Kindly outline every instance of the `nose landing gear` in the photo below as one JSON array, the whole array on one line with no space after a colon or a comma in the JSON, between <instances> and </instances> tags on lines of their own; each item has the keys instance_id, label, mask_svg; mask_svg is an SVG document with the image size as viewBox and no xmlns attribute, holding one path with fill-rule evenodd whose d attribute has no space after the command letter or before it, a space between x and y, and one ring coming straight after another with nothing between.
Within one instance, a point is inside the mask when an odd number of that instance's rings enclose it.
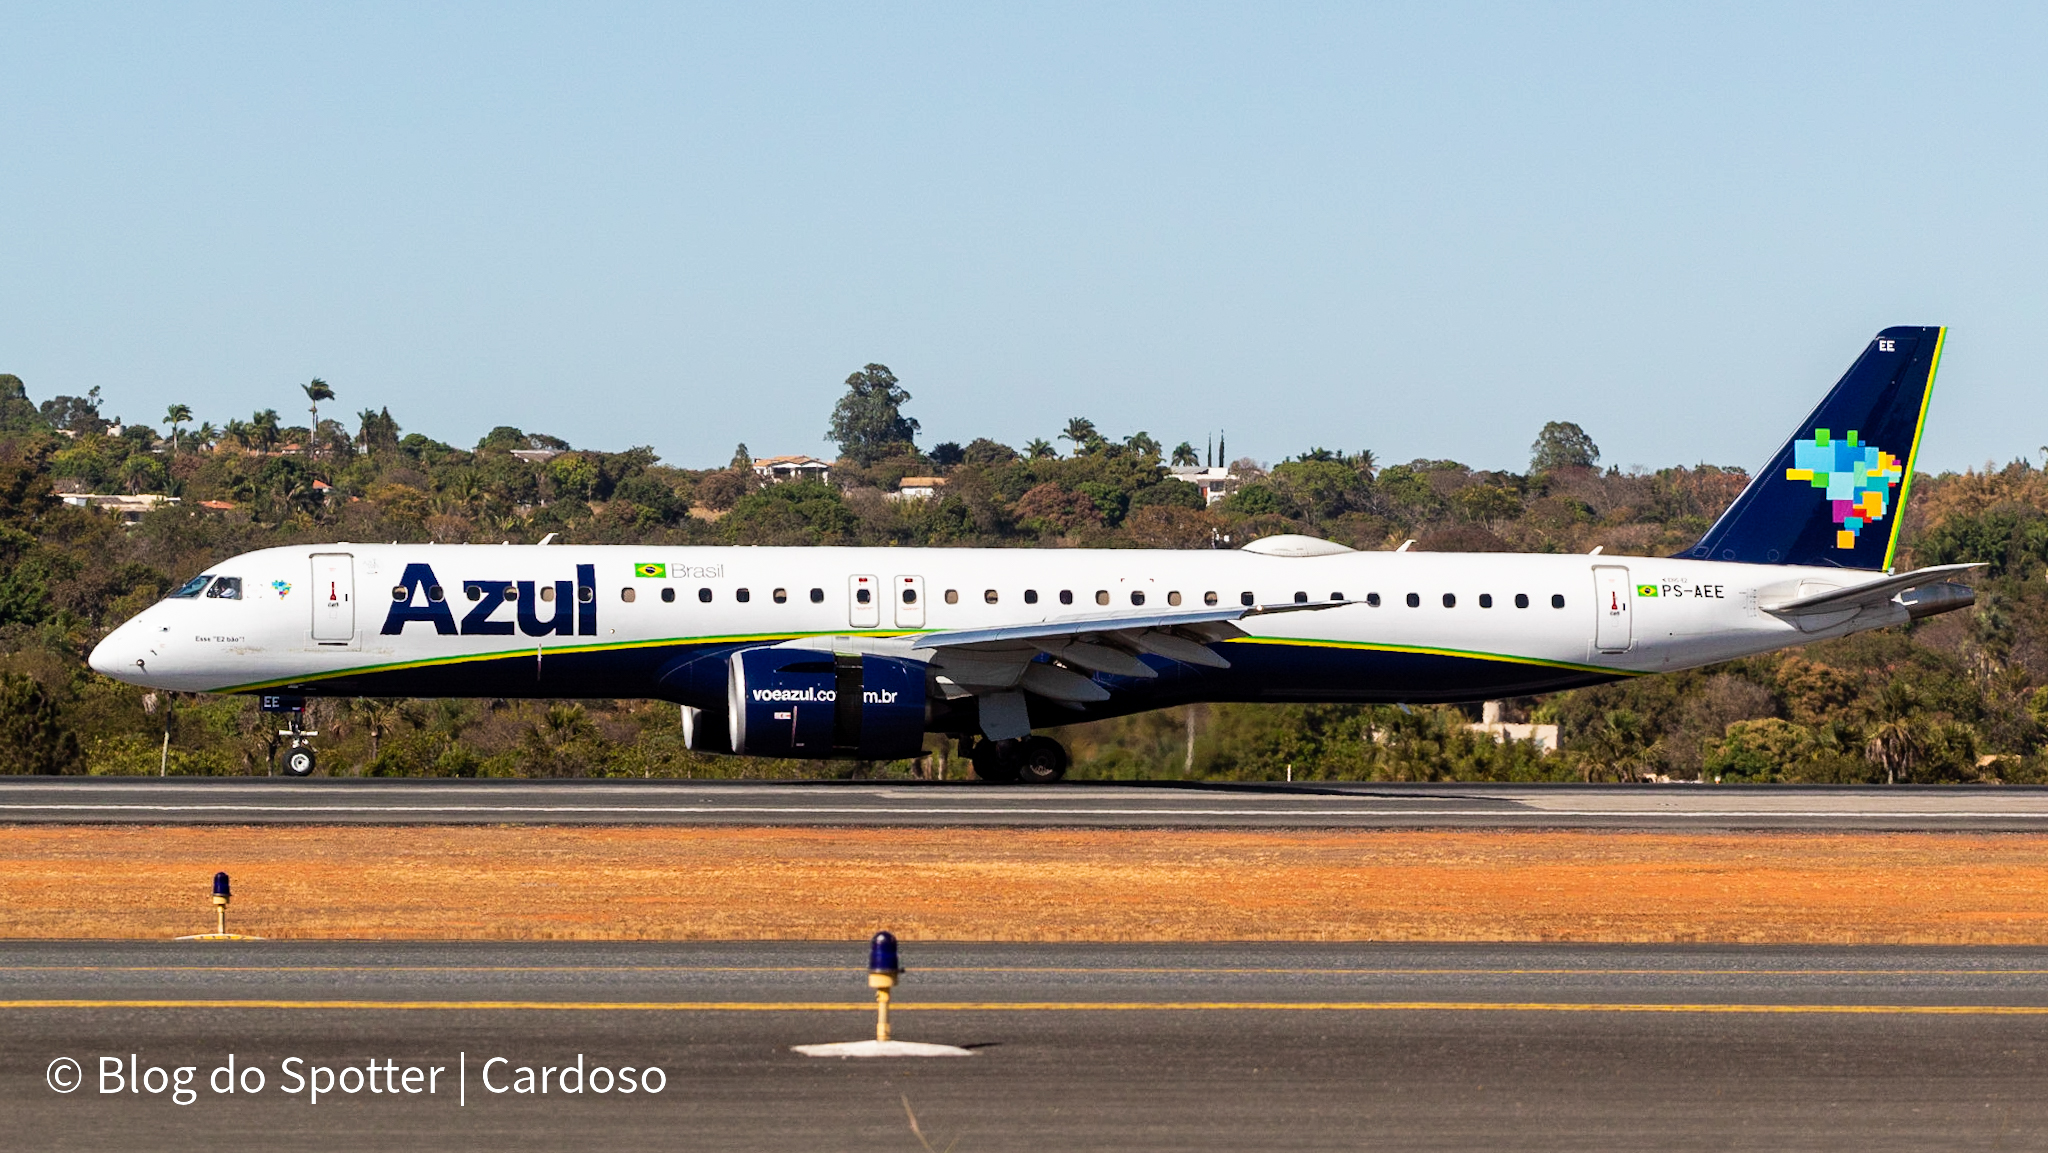
<instances>
[{"instance_id":1,"label":"nose landing gear","mask_svg":"<svg viewBox=\"0 0 2048 1153\"><path fill-rule=\"evenodd\" d=\"M980 740L967 753L976 775L981 780L998 783L1050 784L1062 780L1069 764L1068 754L1058 742L1048 737L1034 735L1028 738L998 741Z\"/></svg>"},{"instance_id":2,"label":"nose landing gear","mask_svg":"<svg viewBox=\"0 0 2048 1153\"><path fill-rule=\"evenodd\" d=\"M304 698L273 695L263 697L262 708L265 713L280 713L286 717L288 727L276 731L276 736L290 740L281 765L284 774L293 777L309 777L317 768L317 757L310 743L310 738L317 736L319 731L304 728ZM273 756L276 745L272 742Z\"/></svg>"}]
</instances>

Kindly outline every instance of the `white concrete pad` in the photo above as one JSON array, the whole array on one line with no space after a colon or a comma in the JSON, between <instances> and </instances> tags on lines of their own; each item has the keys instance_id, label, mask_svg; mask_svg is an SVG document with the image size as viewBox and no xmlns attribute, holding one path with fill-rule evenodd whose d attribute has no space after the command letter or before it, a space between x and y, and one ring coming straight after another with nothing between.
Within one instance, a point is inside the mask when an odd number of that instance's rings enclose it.
<instances>
[{"instance_id":1,"label":"white concrete pad","mask_svg":"<svg viewBox=\"0 0 2048 1153\"><path fill-rule=\"evenodd\" d=\"M974 1054L968 1049L945 1045L890 1040L886 1042L869 1040L863 1041L792 1046L794 1051L813 1057L865 1058L886 1057L969 1057Z\"/></svg>"}]
</instances>

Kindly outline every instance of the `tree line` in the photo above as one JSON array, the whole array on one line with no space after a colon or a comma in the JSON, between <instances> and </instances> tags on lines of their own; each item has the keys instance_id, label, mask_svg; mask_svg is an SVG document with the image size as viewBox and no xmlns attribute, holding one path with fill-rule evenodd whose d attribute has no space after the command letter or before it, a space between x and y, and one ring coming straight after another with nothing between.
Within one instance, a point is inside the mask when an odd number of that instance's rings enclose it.
<instances>
[{"instance_id":1,"label":"tree line","mask_svg":"<svg viewBox=\"0 0 2048 1153\"><path fill-rule=\"evenodd\" d=\"M743 444L724 467L674 467L649 448L582 450L546 433L492 427L466 448L405 431L387 407L322 417L340 390L317 378L298 386L309 421L289 424L272 408L228 419L172 402L156 426L103 417L98 391L34 401L20 379L0 374L0 771L263 773L274 728L246 700L149 694L90 673L83 656L111 628L217 560L259 547L349 539L461 542L536 541L551 532L584 543L1204 548L1301 531L1365 549L1544 552L1668 556L1696 539L1749 479L1742 470L1702 464L1647 470L1603 469L1592 437L1561 421L1539 430L1525 472L1477 469L1446 459L1386 463L1371 450L1310 447L1277 462L1229 461L1241 484L1218 505L1168 471L1175 465L1223 463L1222 439L1165 445L1144 430L1115 435L1078 416L1019 446L984 437L921 448L909 391L884 364L851 373L824 429L837 451L830 482L764 483ZM1505 703L1507 718L1560 724L1565 748L1556 756L1471 733L1469 709L1203 705L1093 724L1066 733L1080 776L1511 780L1934 781L2047 779L2048 657L2037 641L2048 605L2048 477L2022 460L2001 468L1917 478L1904 532L1909 563L1988 560L1975 611L1696 671ZM322 701L328 764L343 773L477 775L810 775L932 773L942 765L743 762L684 751L673 707L653 702ZM128 525L103 512L61 504L58 491L165 493L181 499ZM888 499L904 476L940 476L947 482L931 500Z\"/></svg>"}]
</instances>

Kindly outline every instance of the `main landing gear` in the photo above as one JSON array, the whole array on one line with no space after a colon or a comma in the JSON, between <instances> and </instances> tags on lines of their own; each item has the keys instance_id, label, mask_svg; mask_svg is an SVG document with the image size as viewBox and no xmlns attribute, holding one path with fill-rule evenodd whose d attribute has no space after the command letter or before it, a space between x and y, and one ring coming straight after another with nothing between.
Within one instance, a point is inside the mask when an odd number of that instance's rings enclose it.
<instances>
[{"instance_id":1,"label":"main landing gear","mask_svg":"<svg viewBox=\"0 0 2048 1153\"><path fill-rule=\"evenodd\" d=\"M1064 747L1051 738L1035 735L1027 738L999 741L979 740L967 753L976 776L981 780L1000 783L1050 784L1061 781L1070 763Z\"/></svg>"}]
</instances>

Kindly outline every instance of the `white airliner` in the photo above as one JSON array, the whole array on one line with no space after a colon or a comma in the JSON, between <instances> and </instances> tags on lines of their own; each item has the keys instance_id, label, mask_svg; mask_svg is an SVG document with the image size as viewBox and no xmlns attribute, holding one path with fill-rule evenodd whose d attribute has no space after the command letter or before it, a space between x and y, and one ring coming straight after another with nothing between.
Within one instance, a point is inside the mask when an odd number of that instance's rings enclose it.
<instances>
[{"instance_id":1,"label":"white airliner","mask_svg":"<svg viewBox=\"0 0 2048 1153\"><path fill-rule=\"evenodd\" d=\"M1362 552L1304 536L1268 537L1233 551L346 544L265 549L223 561L115 630L91 653L91 667L109 677L164 690L264 694L267 707L289 711L309 696L650 698L678 702L691 748L757 757L914 757L929 732L957 737L983 779L1058 781L1068 757L1035 728L1201 701L1456 702L1535 694L1697 666L1904 622L1972 604L1970 589L1945 579L1973 565L1950 565L1894 575L1891 565L1945 330L1887 328L1702 539L1680 557ZM312 747L295 739L285 769L297 776L315 770Z\"/></svg>"}]
</instances>

